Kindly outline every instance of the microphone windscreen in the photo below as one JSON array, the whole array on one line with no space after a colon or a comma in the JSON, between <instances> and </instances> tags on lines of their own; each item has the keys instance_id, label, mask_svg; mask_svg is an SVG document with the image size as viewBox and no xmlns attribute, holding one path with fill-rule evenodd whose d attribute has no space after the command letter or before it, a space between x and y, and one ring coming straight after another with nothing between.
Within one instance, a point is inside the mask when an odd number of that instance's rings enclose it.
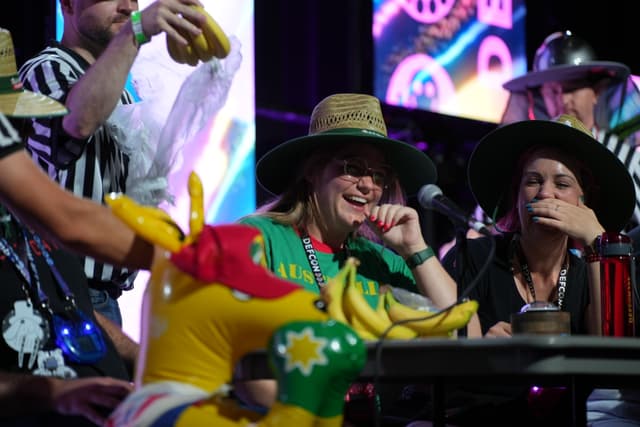
<instances>
[{"instance_id":1,"label":"microphone windscreen","mask_svg":"<svg viewBox=\"0 0 640 427\"><path fill-rule=\"evenodd\" d=\"M433 184L428 184L421 187L417 195L417 199L420 205L424 208L432 209L433 205L432 203L435 197L444 195L442 191L437 185Z\"/></svg>"}]
</instances>

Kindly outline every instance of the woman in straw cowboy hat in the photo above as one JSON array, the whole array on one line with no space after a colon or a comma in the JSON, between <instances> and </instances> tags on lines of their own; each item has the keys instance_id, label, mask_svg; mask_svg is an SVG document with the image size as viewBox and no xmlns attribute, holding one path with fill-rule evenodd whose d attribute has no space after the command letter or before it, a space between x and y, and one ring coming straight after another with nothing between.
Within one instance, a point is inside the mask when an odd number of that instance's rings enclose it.
<instances>
[{"instance_id":1,"label":"woman in straw cowboy hat","mask_svg":"<svg viewBox=\"0 0 640 427\"><path fill-rule=\"evenodd\" d=\"M414 195L423 184L436 182L436 169L429 157L409 144L388 138L379 100L372 96L361 94L335 94L322 100L312 112L308 135L289 140L266 153L257 163L257 179L261 185L276 196L274 200L259 209L258 214L244 218L242 222L259 228L264 235L268 267L282 278L296 282L313 292L319 292L326 279L335 275L348 255L360 259L357 281L365 297L372 306L377 301L379 286L384 283L419 291L439 307L444 307L456 301L455 284L423 238L417 212L404 204L404 192ZM261 400L259 395L257 403L269 405L273 397ZM309 249L317 262L313 269Z\"/></svg>"}]
</instances>

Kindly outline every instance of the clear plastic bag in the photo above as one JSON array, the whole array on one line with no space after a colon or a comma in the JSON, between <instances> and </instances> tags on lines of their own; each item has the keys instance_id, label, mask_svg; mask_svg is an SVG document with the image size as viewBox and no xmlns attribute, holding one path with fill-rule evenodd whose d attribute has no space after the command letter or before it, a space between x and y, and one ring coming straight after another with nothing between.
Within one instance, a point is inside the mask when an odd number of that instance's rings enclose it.
<instances>
[{"instance_id":1,"label":"clear plastic bag","mask_svg":"<svg viewBox=\"0 0 640 427\"><path fill-rule=\"evenodd\" d=\"M175 63L169 56L163 43L154 50L142 50L132 70L133 82L142 101L132 104L118 106L107 122L121 150L129 156L129 174L127 180L127 195L143 205L156 206L163 202L173 203L173 196L168 191L168 176L180 167L182 148L192 140L215 116L225 103L234 77L241 64L240 42L236 37L230 36L231 52L224 60L214 58L194 68ZM182 82L177 92L172 82Z\"/></svg>"},{"instance_id":2,"label":"clear plastic bag","mask_svg":"<svg viewBox=\"0 0 640 427\"><path fill-rule=\"evenodd\" d=\"M397 287L389 286L394 298L399 302L406 306L410 307L414 309L423 311L428 312L435 312L439 310L433 303L430 299L420 294L416 293Z\"/></svg>"}]
</instances>

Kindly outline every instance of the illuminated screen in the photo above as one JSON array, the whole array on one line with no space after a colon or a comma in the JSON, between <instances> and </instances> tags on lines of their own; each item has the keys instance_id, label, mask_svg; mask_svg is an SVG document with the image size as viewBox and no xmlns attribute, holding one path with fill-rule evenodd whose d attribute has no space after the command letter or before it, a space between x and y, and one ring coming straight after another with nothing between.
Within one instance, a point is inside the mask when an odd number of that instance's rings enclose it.
<instances>
[{"instance_id":1,"label":"illuminated screen","mask_svg":"<svg viewBox=\"0 0 640 427\"><path fill-rule=\"evenodd\" d=\"M203 180L206 223L214 224L231 222L255 210L256 195L254 169L255 138L254 73L254 15L253 0L200 0L205 8L220 25L227 35L236 37L240 43L241 64L233 78L226 103L199 133L182 149L180 165L174 168L169 177L170 193L176 197L174 205L162 205L184 230L188 230L189 202L187 191L187 177L192 170ZM137 73L156 80L155 87L165 88L168 100L174 99L181 84L195 68L174 63L166 53L166 40L164 35L157 35L149 43L142 46L137 62L133 67L128 88L135 93L135 86L131 83L140 77ZM148 272L139 274L133 291L125 292L119 300L123 318L123 329L135 340L139 340L140 306L141 296L148 279ZM62 32L62 16L57 2L57 33L60 40ZM151 4L152 0L139 0L140 11Z\"/></svg>"},{"instance_id":2,"label":"illuminated screen","mask_svg":"<svg viewBox=\"0 0 640 427\"><path fill-rule=\"evenodd\" d=\"M525 23L526 9L523 0L483 1L471 2L456 0L445 0L434 2L415 0L374 0L373 32L375 60L374 77L375 95L389 104L432 111L445 114L499 123L509 94L501 87L504 82L527 72L527 64L525 40Z\"/></svg>"}]
</instances>

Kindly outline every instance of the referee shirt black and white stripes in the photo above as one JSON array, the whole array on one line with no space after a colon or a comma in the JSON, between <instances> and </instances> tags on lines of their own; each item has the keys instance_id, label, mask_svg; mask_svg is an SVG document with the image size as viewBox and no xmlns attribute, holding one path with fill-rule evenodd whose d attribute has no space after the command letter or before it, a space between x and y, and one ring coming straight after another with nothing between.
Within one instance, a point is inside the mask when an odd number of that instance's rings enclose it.
<instances>
[{"instance_id":1,"label":"referee shirt black and white stripes","mask_svg":"<svg viewBox=\"0 0 640 427\"><path fill-rule=\"evenodd\" d=\"M0 159L19 149L23 148L20 137L18 133L4 114L0 113Z\"/></svg>"},{"instance_id":2,"label":"referee shirt black and white stripes","mask_svg":"<svg viewBox=\"0 0 640 427\"><path fill-rule=\"evenodd\" d=\"M120 150L108 125L103 123L89 139L76 139L66 134L62 126L62 117L33 119L34 132L27 141L27 148L36 162L47 172L50 177L75 194L103 204L104 195L112 192L125 192L129 158ZM76 53L55 42L20 67L19 75L26 89L41 93L64 103L70 89L89 67L89 63ZM131 289L136 274L128 270L101 263L90 257L84 257L85 273L91 282L113 283L121 289ZM120 104L129 104L134 101L131 95L125 88L120 98Z\"/></svg>"},{"instance_id":3,"label":"referee shirt black and white stripes","mask_svg":"<svg viewBox=\"0 0 640 427\"><path fill-rule=\"evenodd\" d=\"M620 161L625 165L634 183L636 196L636 202L633 217L633 221L636 225L640 224L640 152L637 147L630 142L630 138L621 141L617 136L606 131L601 130L596 133L596 139L598 140L617 156Z\"/></svg>"}]
</instances>

